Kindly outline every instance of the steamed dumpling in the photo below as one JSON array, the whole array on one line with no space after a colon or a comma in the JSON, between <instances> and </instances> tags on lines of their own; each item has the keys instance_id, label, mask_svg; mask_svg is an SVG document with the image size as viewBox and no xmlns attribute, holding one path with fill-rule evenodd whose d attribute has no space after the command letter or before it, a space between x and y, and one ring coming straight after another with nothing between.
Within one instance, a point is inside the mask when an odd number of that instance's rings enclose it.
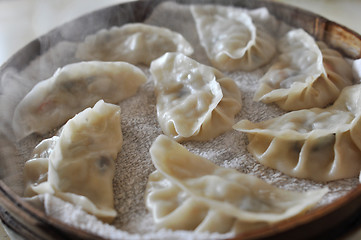
<instances>
[{"instance_id":1,"label":"steamed dumpling","mask_svg":"<svg viewBox=\"0 0 361 240\"><path fill-rule=\"evenodd\" d=\"M334 102L344 87L352 84L353 77L351 65L347 63L340 53L327 47L324 43L315 41L312 37L302 29L297 29L288 32L281 40L278 47L281 53L277 60L260 80L260 84L253 100L269 103L276 102L283 110L296 110L314 107L324 107Z\"/></svg>"},{"instance_id":2,"label":"steamed dumpling","mask_svg":"<svg viewBox=\"0 0 361 240\"><path fill-rule=\"evenodd\" d=\"M327 192L328 188L306 192L295 192L279 189L253 176L240 173L236 170L219 167L206 159L189 152L178 143L161 134L155 141L150 150L151 157L156 169L149 177L146 192L146 206L152 214L156 226L160 228L191 230L199 232L239 233L259 228L278 222L302 213L317 203Z\"/></svg>"},{"instance_id":3,"label":"steamed dumpling","mask_svg":"<svg viewBox=\"0 0 361 240\"><path fill-rule=\"evenodd\" d=\"M25 180L26 184L25 197L30 197L39 194L44 194L48 193L79 206L84 210L96 216L101 220L109 222L116 216L116 212L114 208L113 191L113 184L112 184L115 168L115 160L118 153L121 149L123 141L120 120L120 107L116 105L105 103L101 100L92 108L88 108L83 111L67 122L61 131L60 136L56 136L50 139L44 140L34 149L34 158L25 163Z\"/></svg>"},{"instance_id":4,"label":"steamed dumpling","mask_svg":"<svg viewBox=\"0 0 361 240\"><path fill-rule=\"evenodd\" d=\"M38 83L33 88L16 107L13 120L13 128L17 139L21 139L32 133L44 134L55 128L60 126L77 113L83 110L87 107L93 106L98 100L103 99L107 102L112 103L117 103L125 99L134 95L142 84L146 82L146 77L140 69L130 64L123 62L104 62L92 61L70 64L57 70L53 76L48 79Z\"/></svg>"},{"instance_id":5,"label":"steamed dumpling","mask_svg":"<svg viewBox=\"0 0 361 240\"><path fill-rule=\"evenodd\" d=\"M251 71L256 69L268 63L274 55L276 51L276 45L275 40L265 29L257 27L252 18L261 19L266 23L265 16L269 12L265 10L255 12L251 15L241 8L228 7L217 5L191 5L191 11L195 22L201 45L203 46L213 66L221 70L228 71L242 70ZM273 19L269 17L271 22Z\"/></svg>"},{"instance_id":6,"label":"steamed dumpling","mask_svg":"<svg viewBox=\"0 0 361 240\"><path fill-rule=\"evenodd\" d=\"M241 94L238 88L232 79L226 77L216 69L203 65L188 57L180 53L167 53L160 58L152 62L150 69L152 75L155 83L155 90L157 97L157 109L158 121L164 133L179 141L186 140L209 140L231 129L234 122L234 116L241 110Z\"/></svg>"},{"instance_id":7,"label":"steamed dumpling","mask_svg":"<svg viewBox=\"0 0 361 240\"><path fill-rule=\"evenodd\" d=\"M310 179L323 182L346 178L356 177L360 173L361 167L361 85L355 85L344 88L339 97L333 105L325 109L316 108L294 111L279 117L262 122L257 123L253 123L247 120L242 120L233 127L237 130L248 133L249 142L248 149L259 162L267 166L281 171L291 176Z\"/></svg>"},{"instance_id":8,"label":"steamed dumpling","mask_svg":"<svg viewBox=\"0 0 361 240\"><path fill-rule=\"evenodd\" d=\"M24 192L24 196L28 197L33 196L39 194L33 190L33 187L47 181L48 177L49 159L50 154L54 149L55 144L59 141L59 136L53 136L52 138L44 139L34 148L31 159L25 162L24 169L25 188ZM50 187L48 191L51 191Z\"/></svg>"},{"instance_id":9,"label":"steamed dumpling","mask_svg":"<svg viewBox=\"0 0 361 240\"><path fill-rule=\"evenodd\" d=\"M79 46L76 55L79 59L88 60L117 61L123 61L135 64L142 64L149 65L151 61L161 56L167 52L180 52L190 56L193 52L193 48L182 35L166 28L139 23L130 23L119 27L113 27L109 30L105 29L101 30L93 35L88 36Z\"/></svg>"}]
</instances>

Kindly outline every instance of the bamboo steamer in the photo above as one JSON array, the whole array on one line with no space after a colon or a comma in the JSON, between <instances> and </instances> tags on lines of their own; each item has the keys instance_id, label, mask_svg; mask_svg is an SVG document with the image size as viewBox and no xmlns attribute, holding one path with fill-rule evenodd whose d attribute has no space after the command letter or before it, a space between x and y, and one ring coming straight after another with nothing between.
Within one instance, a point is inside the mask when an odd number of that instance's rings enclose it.
<instances>
[{"instance_id":1,"label":"bamboo steamer","mask_svg":"<svg viewBox=\"0 0 361 240\"><path fill-rule=\"evenodd\" d=\"M104 239L90 233L77 229L45 215L45 213L33 207L12 190L11 184L7 184L2 180L7 176L12 174L8 164L16 157L17 151L15 144L2 133L3 129L0 130L0 218L5 226L16 234L26 239ZM361 185L328 205L317 209L305 215L295 217L288 220L253 232L248 232L237 236L233 239L332 239L353 230L361 224ZM166 0L155 0L149 1L145 0L121 4L103 9L86 15L59 27L31 42L10 58L0 69L0 78L8 67L13 67L19 70L25 68L30 61L40 55L50 47L58 42L66 40L71 41L80 41L87 35L95 32L100 29L115 25L122 25L129 22L142 22L152 13L153 8ZM250 8L267 7L271 14L295 27L303 28L317 39L325 42L332 47L338 50L348 58L355 59L361 57L361 36L355 32L343 26L312 13L280 3L258 0L203 0L196 3L212 3ZM175 2L189 4L192 0L178 0ZM85 31L77 34L76 30L80 25ZM41 45L40 42L48 42L47 46ZM105 18L109 21L99 21ZM0 89L0 91L6 91L6 89Z\"/></svg>"}]
</instances>

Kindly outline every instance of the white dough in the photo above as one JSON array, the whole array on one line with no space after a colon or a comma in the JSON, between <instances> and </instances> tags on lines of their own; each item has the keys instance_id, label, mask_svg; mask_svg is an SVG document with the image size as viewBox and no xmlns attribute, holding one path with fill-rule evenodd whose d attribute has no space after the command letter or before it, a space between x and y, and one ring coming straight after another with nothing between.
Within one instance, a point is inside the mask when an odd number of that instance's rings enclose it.
<instances>
[{"instance_id":1,"label":"white dough","mask_svg":"<svg viewBox=\"0 0 361 240\"><path fill-rule=\"evenodd\" d=\"M180 53L167 53L160 58L152 62L150 69L155 84L155 88L157 99L157 109L158 121L163 131L166 135L171 136L179 141L186 140L209 140L231 129L234 122L234 116L241 110L241 95L240 91L232 79L226 77L216 69L204 65Z\"/></svg>"},{"instance_id":2,"label":"white dough","mask_svg":"<svg viewBox=\"0 0 361 240\"><path fill-rule=\"evenodd\" d=\"M325 109L316 108L294 111L273 119L257 123L253 123L247 120L242 120L233 127L237 130L248 133L249 142L248 149L259 162L269 167L277 169L291 176L325 182L339 179L356 177L360 173L361 167L361 126L360 122L361 114L361 84L344 88L339 97L333 105Z\"/></svg>"},{"instance_id":3,"label":"white dough","mask_svg":"<svg viewBox=\"0 0 361 240\"><path fill-rule=\"evenodd\" d=\"M217 5L191 5L191 11L196 23L197 31L200 39L200 43L204 48L213 66L225 71L232 71L239 70L252 71L268 63L276 52L276 45L275 40L272 35L267 32L264 28L259 28L254 21L267 25L267 19L269 19L269 24L274 22L266 9L260 9L252 11L247 11L241 8L228 7Z\"/></svg>"},{"instance_id":4,"label":"white dough","mask_svg":"<svg viewBox=\"0 0 361 240\"><path fill-rule=\"evenodd\" d=\"M260 80L260 84L258 89L254 96L254 100L269 103L276 102L283 110L296 110L314 107L324 107L334 102L337 98L344 87L352 84L353 77L351 65L344 59L340 53L327 47L323 42L316 42L313 37L302 29L295 29L287 33L280 41L278 47L281 54L276 61L267 72Z\"/></svg>"},{"instance_id":5,"label":"white dough","mask_svg":"<svg viewBox=\"0 0 361 240\"><path fill-rule=\"evenodd\" d=\"M70 64L57 70L52 77L37 84L32 89L16 107L13 120L13 129L18 140L21 139L32 133L44 134L63 124L77 113L88 107L92 106L100 99L110 103L118 103L124 99L135 95L140 85L146 82L146 77L140 69L130 64L123 62L106 62L93 61Z\"/></svg>"},{"instance_id":6,"label":"white dough","mask_svg":"<svg viewBox=\"0 0 361 240\"><path fill-rule=\"evenodd\" d=\"M134 64L142 64L149 65L151 61L161 56L167 52L180 52L190 56L193 52L193 48L184 37L180 34L163 27L159 27L140 23L129 23L118 27L113 27L109 29L103 29L93 35L88 36L79 46L76 53L77 57L83 60L121 61L128 62Z\"/></svg>"},{"instance_id":7,"label":"white dough","mask_svg":"<svg viewBox=\"0 0 361 240\"><path fill-rule=\"evenodd\" d=\"M114 160L121 149L123 141L120 120L120 107L100 100L93 108L88 108L83 111L67 122L61 132L59 137L56 136L50 139L43 140L34 150L33 158L26 162L24 171L26 186L25 197L30 197L39 194L44 194L48 193L79 206L86 211L107 222L111 221L117 214L114 208L113 191L113 179L115 168Z\"/></svg>"},{"instance_id":8,"label":"white dough","mask_svg":"<svg viewBox=\"0 0 361 240\"><path fill-rule=\"evenodd\" d=\"M192 230L196 232L217 232L221 233L234 232L235 234L263 227L286 219L304 212L315 204L328 192L327 188L302 193L283 190L270 185L254 176L243 174L233 169L229 169L217 166L210 161L200 156L191 153L179 144L162 134L155 141L150 150L151 157L156 170L150 175L145 196L147 208L151 211L156 225L161 228Z\"/></svg>"}]
</instances>

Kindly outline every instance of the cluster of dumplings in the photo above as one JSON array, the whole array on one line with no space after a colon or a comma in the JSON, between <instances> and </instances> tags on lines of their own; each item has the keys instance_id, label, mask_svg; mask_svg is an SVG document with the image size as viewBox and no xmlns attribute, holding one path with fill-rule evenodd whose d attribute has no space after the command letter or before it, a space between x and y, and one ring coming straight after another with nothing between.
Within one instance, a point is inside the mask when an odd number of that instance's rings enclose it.
<instances>
[{"instance_id":1,"label":"cluster of dumplings","mask_svg":"<svg viewBox=\"0 0 361 240\"><path fill-rule=\"evenodd\" d=\"M278 27L265 8L253 10L213 5L192 5L190 9L195 22L200 43L207 55L212 66L205 65L191 58L194 49L181 34L165 28L138 23L134 23L102 30L88 37L78 45L76 57L83 61L71 64L57 70L51 78L39 82L24 98L15 109L13 127L16 138L20 140L33 133L44 134L62 126L56 136L42 141L34 150L33 158L25 163L26 197L49 193L64 200L75 204L104 221L111 222L116 215L113 198L112 181L114 174L114 162L122 147L121 113L119 102L136 94L139 87L148 80L138 65L148 66L154 83L158 123L163 132L154 142L150 150L151 157L156 170L150 175L145 195L146 206L152 214L156 227L163 228L225 233L229 232L238 233L272 224L302 213L316 204L328 192L327 188L302 193L279 189L255 177L215 165L210 161L187 151L180 143L186 141L207 141L233 129L247 133L249 137L248 149L259 162L291 176L310 179L322 182L358 176L361 168L361 132L359 104L361 90L359 85L352 86L352 73L350 65L339 53L316 41L302 29L290 30L280 40L272 34ZM236 83L223 72L242 71L252 71L268 64L269 68L260 81L253 100L276 104L285 111L292 111L279 117L258 123L243 120L235 124L235 116L240 112L242 105L242 95Z\"/></svg>"}]
</instances>

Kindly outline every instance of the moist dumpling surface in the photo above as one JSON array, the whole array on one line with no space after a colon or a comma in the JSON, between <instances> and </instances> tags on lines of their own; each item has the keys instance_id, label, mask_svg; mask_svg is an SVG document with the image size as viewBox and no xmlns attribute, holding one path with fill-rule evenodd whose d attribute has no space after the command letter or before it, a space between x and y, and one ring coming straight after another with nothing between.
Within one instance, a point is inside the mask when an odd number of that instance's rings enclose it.
<instances>
[{"instance_id":1,"label":"moist dumpling surface","mask_svg":"<svg viewBox=\"0 0 361 240\"><path fill-rule=\"evenodd\" d=\"M88 60L117 61L124 61L133 64L140 64L149 65L155 59L167 52L180 52L190 56L193 52L193 49L189 42L180 34L163 27L159 27L141 23L129 23L123 25L120 27L113 27L109 29L103 29L96 33L85 38L84 42L79 45L76 55L79 59Z\"/></svg>"},{"instance_id":2,"label":"moist dumpling surface","mask_svg":"<svg viewBox=\"0 0 361 240\"><path fill-rule=\"evenodd\" d=\"M88 107L92 106L101 99L110 103L118 103L123 100L136 94L139 87L146 82L146 77L141 69L128 63L122 62L110 62L90 61L70 64L58 69L53 76L36 84L17 106L15 110L13 122L13 127L16 137L20 139L32 133L44 134L63 124L79 112Z\"/></svg>"},{"instance_id":3,"label":"moist dumpling surface","mask_svg":"<svg viewBox=\"0 0 361 240\"><path fill-rule=\"evenodd\" d=\"M25 167L25 180L26 184L25 197L31 197L38 194L52 194L55 196L79 206L86 211L105 221L110 221L116 216L116 212L114 208L113 191L113 184L112 184L115 168L115 160L118 153L121 149L123 141L120 120L120 107L100 100L93 108L88 108L83 111L67 122L61 131L59 137L55 136L50 139L43 140L34 150L33 158L26 162Z\"/></svg>"},{"instance_id":4,"label":"moist dumpling surface","mask_svg":"<svg viewBox=\"0 0 361 240\"><path fill-rule=\"evenodd\" d=\"M275 103L285 110L296 110L314 107L325 107L335 101L344 87L352 84L353 78L351 65L345 60L341 54L334 50L329 48L322 42L316 42L313 37L302 29L296 29L288 32L280 41L278 45L280 54L275 62L260 80L260 84L258 89L254 96L254 100L266 103Z\"/></svg>"},{"instance_id":5,"label":"moist dumpling surface","mask_svg":"<svg viewBox=\"0 0 361 240\"><path fill-rule=\"evenodd\" d=\"M226 77L216 69L202 64L180 53L167 53L160 58L152 62L150 69L155 83L155 90L157 97L157 109L158 121L164 133L180 141L185 140L209 140L231 129L234 121L234 116L238 113L241 108L241 95L240 91L232 79Z\"/></svg>"},{"instance_id":6,"label":"moist dumpling surface","mask_svg":"<svg viewBox=\"0 0 361 240\"><path fill-rule=\"evenodd\" d=\"M247 133L249 141L248 149L259 162L269 167L277 169L291 176L325 182L345 178L351 178L359 175L361 168L361 124L360 119L361 89L361 85L353 85L343 89L339 97L333 105L325 109L319 108L314 108L301 110L290 112L279 117L256 123L253 123L247 120L242 120L234 126L236 130Z\"/></svg>"},{"instance_id":7,"label":"moist dumpling surface","mask_svg":"<svg viewBox=\"0 0 361 240\"><path fill-rule=\"evenodd\" d=\"M225 233L230 232L239 233L263 227L269 224L278 222L299 214L311 207L327 193L328 188L306 192L295 192L279 189L253 176L241 173L233 169L223 168L200 156L191 153L178 143L161 134L155 141L150 150L153 163L157 170L149 176L145 199L147 207L151 212L156 225L161 228L192 230L199 232L214 232Z\"/></svg>"},{"instance_id":8,"label":"moist dumpling surface","mask_svg":"<svg viewBox=\"0 0 361 240\"><path fill-rule=\"evenodd\" d=\"M267 25L266 21L272 22L273 20L266 9L250 11L240 8L228 7L217 5L191 5L191 11L196 23L197 31L200 39L200 43L204 48L213 66L221 70L228 71L242 70L251 71L268 63L276 52L276 45L274 37L269 32L266 26L260 27L264 24ZM257 21L260 25L256 25Z\"/></svg>"}]
</instances>

